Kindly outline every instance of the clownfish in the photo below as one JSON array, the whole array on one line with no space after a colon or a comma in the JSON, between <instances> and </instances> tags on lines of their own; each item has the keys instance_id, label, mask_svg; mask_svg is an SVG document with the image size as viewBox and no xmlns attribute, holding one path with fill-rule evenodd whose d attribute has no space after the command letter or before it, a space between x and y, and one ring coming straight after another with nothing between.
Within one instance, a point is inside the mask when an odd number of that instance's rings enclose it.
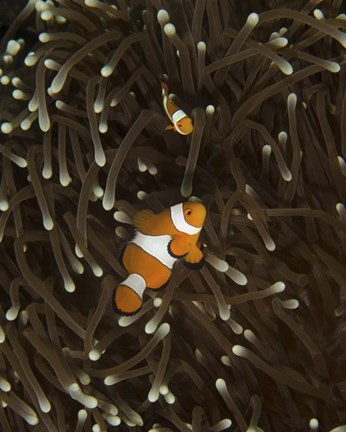
<instances>
[{"instance_id":1,"label":"clownfish","mask_svg":"<svg viewBox=\"0 0 346 432\"><path fill-rule=\"evenodd\" d=\"M143 302L143 294L146 288L157 290L166 286L171 276L173 266L178 259L182 258L184 263L188 268L199 269L204 265L204 257L202 251L202 245L197 242L206 217L206 208L201 203L191 202L185 202L173 206L156 215L150 210L141 210L134 216L133 224L136 229L134 238L126 245L121 258L122 264L129 273L128 277L114 289L114 301L113 305L116 312L125 315L133 315L141 309Z\"/></svg>"},{"instance_id":2,"label":"clownfish","mask_svg":"<svg viewBox=\"0 0 346 432\"><path fill-rule=\"evenodd\" d=\"M192 120L187 116L185 112L178 107L174 102L169 99L168 91L168 87L165 82L161 81L163 105L167 115L173 124L166 127L165 130L169 130L172 129L178 132L183 135L187 135L192 132L193 128Z\"/></svg>"}]
</instances>

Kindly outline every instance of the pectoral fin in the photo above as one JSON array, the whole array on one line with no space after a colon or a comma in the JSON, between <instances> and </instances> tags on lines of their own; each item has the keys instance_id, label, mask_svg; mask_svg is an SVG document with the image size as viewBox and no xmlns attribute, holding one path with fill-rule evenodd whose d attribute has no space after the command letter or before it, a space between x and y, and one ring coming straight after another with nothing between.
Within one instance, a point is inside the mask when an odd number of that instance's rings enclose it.
<instances>
[{"instance_id":1,"label":"pectoral fin","mask_svg":"<svg viewBox=\"0 0 346 432\"><path fill-rule=\"evenodd\" d=\"M203 254L198 246L194 246L196 247L191 248L189 252L184 258L184 265L189 268L192 269L197 270L203 267L204 263L204 258Z\"/></svg>"},{"instance_id":2,"label":"pectoral fin","mask_svg":"<svg viewBox=\"0 0 346 432\"><path fill-rule=\"evenodd\" d=\"M188 268L188 269L195 270L199 270L204 266L205 262L205 260L203 256L202 258L199 262L195 263L191 263L184 260L183 262L184 266Z\"/></svg>"},{"instance_id":3,"label":"pectoral fin","mask_svg":"<svg viewBox=\"0 0 346 432\"><path fill-rule=\"evenodd\" d=\"M169 125L165 127L164 130L175 130L175 127L173 125Z\"/></svg>"},{"instance_id":4,"label":"pectoral fin","mask_svg":"<svg viewBox=\"0 0 346 432\"><path fill-rule=\"evenodd\" d=\"M175 258L181 258L185 256L188 252L190 247L186 242L185 240L178 237L172 240L168 245L168 250L169 254Z\"/></svg>"}]
</instances>

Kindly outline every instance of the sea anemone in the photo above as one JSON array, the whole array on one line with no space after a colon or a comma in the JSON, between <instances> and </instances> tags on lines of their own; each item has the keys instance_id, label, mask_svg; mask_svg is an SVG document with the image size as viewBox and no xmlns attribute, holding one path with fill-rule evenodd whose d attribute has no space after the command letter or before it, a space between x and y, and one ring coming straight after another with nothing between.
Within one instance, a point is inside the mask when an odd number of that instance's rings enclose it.
<instances>
[{"instance_id":1,"label":"sea anemone","mask_svg":"<svg viewBox=\"0 0 346 432\"><path fill-rule=\"evenodd\" d=\"M346 117L345 20L341 0L250 0L246 2L231 0L30 0L5 31L0 49L0 175L0 276L1 292L0 325L0 423L2 431L88 431L214 432L226 430L255 432L344 431L346 427L346 342L345 338L346 234ZM122 246L133 236L132 217L141 208L156 212L187 199L203 201L208 211L202 237L207 264L198 272L177 265L167 288L158 294L149 291L141 311L133 317L120 317L112 309L112 289L127 276L118 259ZM169 123L162 106L160 82L167 79L172 99L194 120L193 134L186 136L164 129Z\"/></svg>"}]
</instances>

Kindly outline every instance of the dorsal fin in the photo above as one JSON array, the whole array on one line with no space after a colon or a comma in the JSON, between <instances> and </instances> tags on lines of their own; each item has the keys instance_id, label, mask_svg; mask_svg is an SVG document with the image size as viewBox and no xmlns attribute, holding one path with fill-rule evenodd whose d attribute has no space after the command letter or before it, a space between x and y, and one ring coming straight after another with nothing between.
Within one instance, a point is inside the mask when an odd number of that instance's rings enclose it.
<instances>
[{"instance_id":1,"label":"dorsal fin","mask_svg":"<svg viewBox=\"0 0 346 432\"><path fill-rule=\"evenodd\" d=\"M140 211L134 215L133 222L134 227L140 231L142 231L146 229L150 224L152 222L153 218L156 215L150 210L142 210Z\"/></svg>"}]
</instances>

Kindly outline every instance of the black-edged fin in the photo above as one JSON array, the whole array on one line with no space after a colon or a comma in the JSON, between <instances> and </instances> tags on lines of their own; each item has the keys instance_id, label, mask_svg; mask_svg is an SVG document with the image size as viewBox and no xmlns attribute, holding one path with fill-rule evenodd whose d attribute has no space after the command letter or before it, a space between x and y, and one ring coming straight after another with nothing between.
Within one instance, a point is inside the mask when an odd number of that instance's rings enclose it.
<instances>
[{"instance_id":1,"label":"black-edged fin","mask_svg":"<svg viewBox=\"0 0 346 432\"><path fill-rule=\"evenodd\" d=\"M170 256L174 257L172 258L180 259L186 256L188 254L186 253L181 255L177 255L172 252L171 248L171 244L174 240L174 239L170 241L167 246L167 250Z\"/></svg>"},{"instance_id":2,"label":"black-edged fin","mask_svg":"<svg viewBox=\"0 0 346 432\"><path fill-rule=\"evenodd\" d=\"M140 211L134 215L133 219L133 223L134 227L140 231L140 232L146 229L151 224L153 219L156 215L150 210L142 210Z\"/></svg>"},{"instance_id":3,"label":"black-edged fin","mask_svg":"<svg viewBox=\"0 0 346 432\"><path fill-rule=\"evenodd\" d=\"M119 285L114 288L113 295L113 308L115 312L121 315L126 316L131 316L137 314L143 306L143 302L133 290L128 287L124 285Z\"/></svg>"},{"instance_id":4,"label":"black-edged fin","mask_svg":"<svg viewBox=\"0 0 346 432\"><path fill-rule=\"evenodd\" d=\"M171 275L166 282L161 286L157 288L152 288L148 286L147 289L149 289L156 292L160 292L164 290L168 285L171 279Z\"/></svg>"},{"instance_id":5,"label":"black-edged fin","mask_svg":"<svg viewBox=\"0 0 346 432\"><path fill-rule=\"evenodd\" d=\"M204 256L199 262L195 263L188 262L184 260L183 261L184 266L189 269L194 270L199 270L204 267L205 261Z\"/></svg>"}]
</instances>

